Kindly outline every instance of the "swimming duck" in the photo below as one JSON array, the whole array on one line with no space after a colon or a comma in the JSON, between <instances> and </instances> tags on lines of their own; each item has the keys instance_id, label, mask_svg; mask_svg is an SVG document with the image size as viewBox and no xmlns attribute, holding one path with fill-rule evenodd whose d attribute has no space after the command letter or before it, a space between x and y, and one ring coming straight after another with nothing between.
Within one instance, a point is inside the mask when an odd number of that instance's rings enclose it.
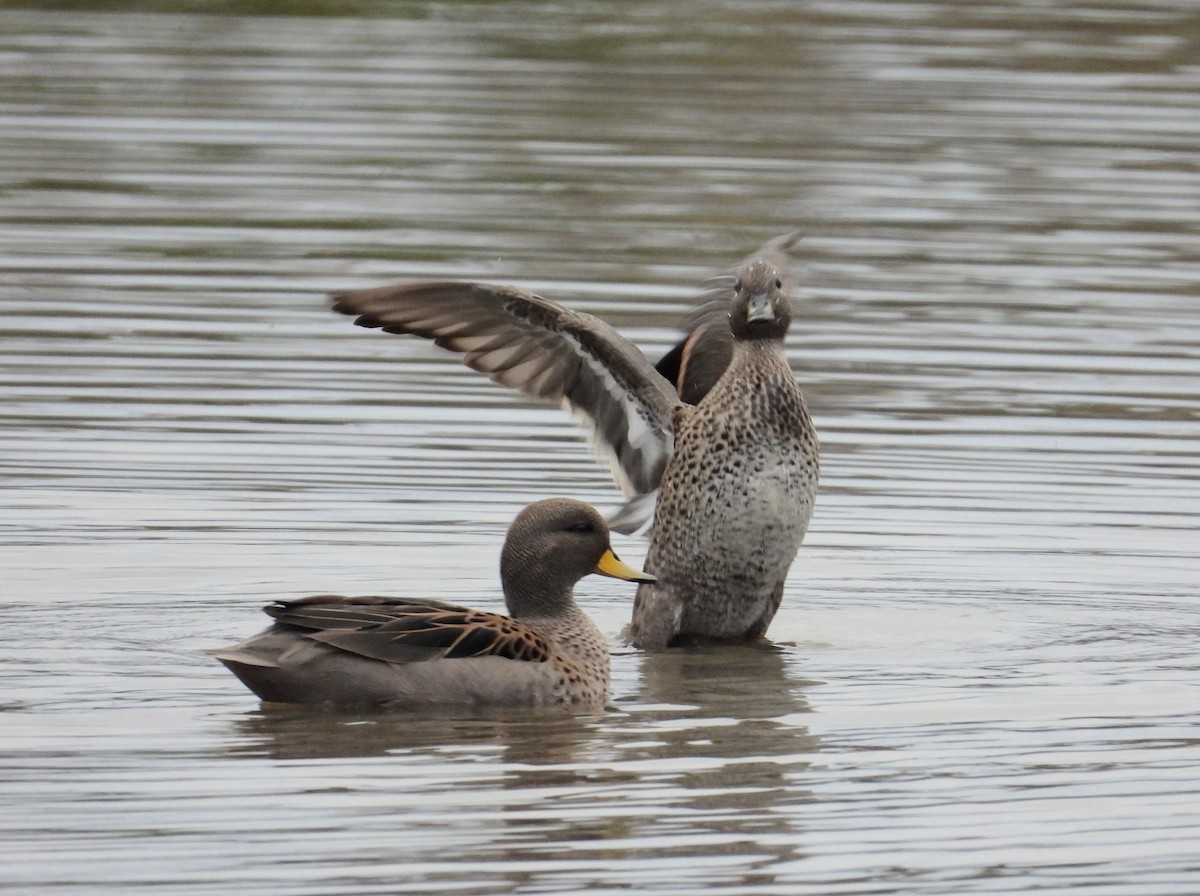
<instances>
[{"instance_id":1,"label":"swimming duck","mask_svg":"<svg viewBox=\"0 0 1200 896\"><path fill-rule=\"evenodd\" d=\"M335 294L333 310L356 317L357 325L430 338L439 346L464 354L464 362L499 383L565 405L589 422L597 447L610 456L615 477L631 500L609 523L621 532L635 529L645 519L641 511L653 499L654 510L646 568L658 581L640 586L627 636L634 645L650 651L696 640L753 640L763 636L778 608L787 574L804 536L813 509L819 477L819 443L801 391L783 353L783 341L792 317L781 266L796 236L790 234L767 243L731 275L715 279L683 342L661 362L665 376L632 344L602 320L513 287L448 281L424 282Z\"/></svg>"},{"instance_id":2,"label":"swimming duck","mask_svg":"<svg viewBox=\"0 0 1200 896\"><path fill-rule=\"evenodd\" d=\"M264 701L307 704L359 704L395 707L602 705L607 695L610 665L606 639L573 598L573 586L591 572L644 584L655 579L619 561L610 547L609 530L602 515L589 505L569 499L549 499L525 507L511 525L500 557L501 582L510 617L432 600L372 596L350 597L322 595L273 603L264 608L275 624L235 646L209 651Z\"/></svg>"}]
</instances>

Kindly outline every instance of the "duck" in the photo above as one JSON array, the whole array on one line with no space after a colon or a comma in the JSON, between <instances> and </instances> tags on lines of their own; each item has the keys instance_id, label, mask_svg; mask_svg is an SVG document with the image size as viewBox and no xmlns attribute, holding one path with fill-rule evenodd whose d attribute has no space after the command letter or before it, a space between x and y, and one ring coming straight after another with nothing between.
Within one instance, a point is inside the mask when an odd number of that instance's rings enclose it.
<instances>
[{"instance_id":1,"label":"duck","mask_svg":"<svg viewBox=\"0 0 1200 896\"><path fill-rule=\"evenodd\" d=\"M625 639L636 648L653 651L696 643L762 640L781 603L784 585L811 520L819 483L820 440L783 348L793 315L784 266L798 234L786 234L767 242L733 269L709 281L682 341L656 364L605 321L517 287L464 281L427 281L334 293L332 310L353 317L358 326L423 337L462 356L465 363L500 384L564 406L582 418L628 500L607 522L619 532L637 531L652 515L645 568L657 581L639 585Z\"/></svg>"},{"instance_id":2,"label":"duck","mask_svg":"<svg viewBox=\"0 0 1200 896\"><path fill-rule=\"evenodd\" d=\"M736 265L705 281L703 292L693 299L694 310L684 319L685 334L655 365L656 370L673 385L681 400L695 406L712 387L728 365L732 356L733 337L729 322L729 298L741 267L762 258L777 272L786 274L789 263L789 251L801 238L800 232L793 231L769 240ZM785 277L781 280L781 288L790 292L791 284Z\"/></svg>"},{"instance_id":3,"label":"duck","mask_svg":"<svg viewBox=\"0 0 1200 896\"><path fill-rule=\"evenodd\" d=\"M637 583L652 583L654 577L620 561L612 549L607 521L594 507L574 499L552 498L530 504L517 515L508 531L500 557L500 579L508 614L477 610L433 599L378 596L317 595L271 603L263 611L274 620L267 629L233 646L208 651L265 703L375 706L396 709L523 707L534 708L602 706L607 698L610 675L609 645L603 634L573 598L574 585L590 572Z\"/></svg>"}]
</instances>

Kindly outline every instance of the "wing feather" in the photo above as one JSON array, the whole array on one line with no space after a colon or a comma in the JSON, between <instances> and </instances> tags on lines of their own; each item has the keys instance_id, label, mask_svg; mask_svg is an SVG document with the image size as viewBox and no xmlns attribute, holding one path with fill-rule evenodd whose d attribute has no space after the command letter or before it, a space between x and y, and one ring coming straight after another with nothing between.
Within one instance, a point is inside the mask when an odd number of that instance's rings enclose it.
<instances>
[{"instance_id":1,"label":"wing feather","mask_svg":"<svg viewBox=\"0 0 1200 896\"><path fill-rule=\"evenodd\" d=\"M462 354L464 362L497 382L533 397L558 401L584 420L599 452L611 460L615 477L627 496L644 495L656 489L673 448L672 414L679 401L673 388L632 344L599 318L566 308L534 294L510 287L444 281L427 282L336 294L333 309L356 318L357 325L429 338L441 347Z\"/></svg>"},{"instance_id":2,"label":"wing feather","mask_svg":"<svg viewBox=\"0 0 1200 896\"><path fill-rule=\"evenodd\" d=\"M526 624L505 615L479 611L438 601L383 597L348 597L320 595L293 601L276 602L264 609L278 624L303 629L309 638L359 656L400 664L434 660L494 656L524 662L545 662L551 657L552 646L548 640Z\"/></svg>"}]
</instances>

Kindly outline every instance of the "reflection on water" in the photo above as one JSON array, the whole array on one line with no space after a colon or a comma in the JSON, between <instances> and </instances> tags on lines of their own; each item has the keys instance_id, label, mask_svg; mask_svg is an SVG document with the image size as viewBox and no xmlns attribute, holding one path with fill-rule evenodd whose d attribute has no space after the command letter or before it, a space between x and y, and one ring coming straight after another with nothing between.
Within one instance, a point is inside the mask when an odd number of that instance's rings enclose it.
<instances>
[{"instance_id":1,"label":"reflection on water","mask_svg":"<svg viewBox=\"0 0 1200 896\"><path fill-rule=\"evenodd\" d=\"M333 709L320 709L263 704L260 710L236 720L237 741L229 748L230 755L266 755L278 759L304 759L383 756L390 754L426 752L435 753L453 743L455 750L503 751L505 761L538 765L568 762L590 728L591 716L568 713L542 713L496 710L474 714L451 710L424 712L418 717L380 710L367 713Z\"/></svg>"},{"instance_id":2,"label":"reflection on water","mask_svg":"<svg viewBox=\"0 0 1200 896\"><path fill-rule=\"evenodd\" d=\"M658 846L661 855L676 855L684 866L696 855L696 836L728 857L721 877L751 887L764 870L798 858L804 844L795 809L813 799L806 774L821 744L795 717L808 711L803 689L812 682L795 681L789 676L784 648L727 646L648 654L639 658L640 688L629 699L632 721L625 724L627 737L636 738L622 753L624 762L642 770L640 783L661 806L661 812L635 826L632 838L673 838L675 842Z\"/></svg>"},{"instance_id":3,"label":"reflection on water","mask_svg":"<svg viewBox=\"0 0 1200 896\"><path fill-rule=\"evenodd\" d=\"M310 17L171 14L166 0L111 12L0 11L0 501L1 632L0 887L25 894L692 892L767 894L1034 892L1177 894L1200 890L1195 680L1200 344L1196 329L1200 22L1190 2L898 3L363 4L322 19L319 4L288 5ZM609 320L653 356L670 343L696 284L774 234L802 229L791 354L823 439L823 494L766 647L615 654L611 707L588 715L411 718L261 708L204 650L261 629L264 602L310 592L414 594L499 609L496 562L505 527L523 503L560 493L612 507L621 499L562 412L521 401L424 344L363 331L327 311L325 292L410 278L465 277L517 283ZM582 582L580 600L614 640L629 617L629 596ZM626 539L619 552L636 562L645 542Z\"/></svg>"},{"instance_id":4,"label":"reflection on water","mask_svg":"<svg viewBox=\"0 0 1200 896\"><path fill-rule=\"evenodd\" d=\"M437 869L434 877L450 876L464 892L486 892L487 881L479 877L491 863L502 862L502 876L512 887L531 879L523 865L561 862L566 849L572 863L557 870L566 886L578 887L594 877L613 879L639 866L638 878L655 880L675 863L690 863L700 842L724 856L724 867L712 878L753 883L761 868L796 859L801 841L788 808L812 800L812 793L799 782L818 743L787 715L805 712L803 686L788 676L783 652L775 649L722 648L617 658L622 666L636 665L641 688L604 714L497 714L469 717L454 713L413 719L389 713L363 714L270 706L232 720L232 738L221 755L247 762L263 757L302 765L354 762L355 774L342 776L336 790L370 804L373 825L402 827L406 868Z\"/></svg>"},{"instance_id":5,"label":"reflection on water","mask_svg":"<svg viewBox=\"0 0 1200 896\"><path fill-rule=\"evenodd\" d=\"M816 741L783 718L808 711L799 683L787 676L782 649L772 647L723 646L642 655L638 664L639 688L626 698L637 721L655 730L660 742L644 747L639 758L654 759L694 758L704 756L762 758L811 752Z\"/></svg>"}]
</instances>

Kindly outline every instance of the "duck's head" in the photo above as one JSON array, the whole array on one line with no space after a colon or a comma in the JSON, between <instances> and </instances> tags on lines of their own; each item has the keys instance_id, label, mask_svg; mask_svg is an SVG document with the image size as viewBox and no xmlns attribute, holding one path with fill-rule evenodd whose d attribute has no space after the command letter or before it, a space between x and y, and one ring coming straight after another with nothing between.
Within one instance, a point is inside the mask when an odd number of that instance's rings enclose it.
<instances>
[{"instance_id":1,"label":"duck's head","mask_svg":"<svg viewBox=\"0 0 1200 896\"><path fill-rule=\"evenodd\" d=\"M635 582L654 582L654 577L622 563L611 549L609 528L602 515L590 505L572 499L556 498L533 503L519 513L510 528L501 555L501 577L509 610L515 616L552 614L569 606L574 585L587 574L594 573Z\"/></svg>"},{"instance_id":2,"label":"duck's head","mask_svg":"<svg viewBox=\"0 0 1200 896\"><path fill-rule=\"evenodd\" d=\"M771 263L760 257L742 266L738 271L730 313L730 327L736 339L782 339L787 332L791 319L790 301L784 289L784 278Z\"/></svg>"}]
</instances>

